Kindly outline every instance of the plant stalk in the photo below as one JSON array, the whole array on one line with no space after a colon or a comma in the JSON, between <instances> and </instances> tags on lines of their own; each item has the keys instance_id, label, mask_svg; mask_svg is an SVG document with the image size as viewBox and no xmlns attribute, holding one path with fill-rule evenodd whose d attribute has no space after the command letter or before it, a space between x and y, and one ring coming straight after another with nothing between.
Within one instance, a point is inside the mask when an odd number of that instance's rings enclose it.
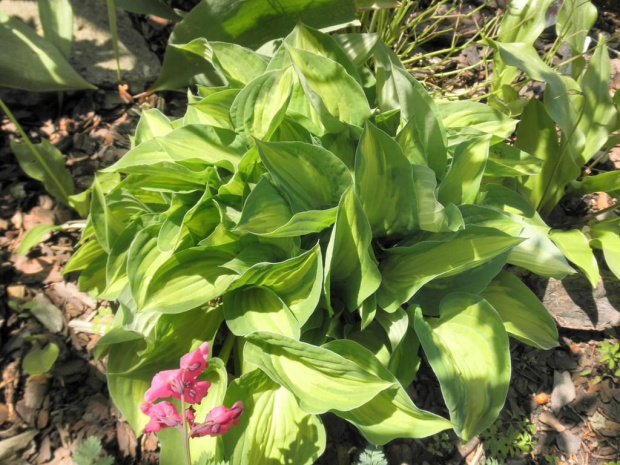
<instances>
[{"instance_id":1,"label":"plant stalk","mask_svg":"<svg viewBox=\"0 0 620 465\"><path fill-rule=\"evenodd\" d=\"M187 420L185 412L185 406L184 395L181 395L181 412L183 420L182 434L183 438L183 444L184 456L186 465L192 465L190 451L189 442L188 427Z\"/></svg>"},{"instance_id":2,"label":"plant stalk","mask_svg":"<svg viewBox=\"0 0 620 465\"><path fill-rule=\"evenodd\" d=\"M233 348L236 337L231 331L227 335L221 350L220 351L219 357L223 362L225 366L228 361Z\"/></svg>"}]
</instances>

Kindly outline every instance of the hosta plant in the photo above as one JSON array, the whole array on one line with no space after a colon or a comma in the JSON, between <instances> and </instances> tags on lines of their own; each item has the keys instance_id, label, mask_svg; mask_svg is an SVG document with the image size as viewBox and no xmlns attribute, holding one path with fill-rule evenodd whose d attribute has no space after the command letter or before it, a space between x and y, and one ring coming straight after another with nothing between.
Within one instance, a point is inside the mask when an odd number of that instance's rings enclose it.
<instances>
[{"instance_id":1,"label":"hosta plant","mask_svg":"<svg viewBox=\"0 0 620 465\"><path fill-rule=\"evenodd\" d=\"M80 271L80 287L119 304L113 325L97 346L97 356L106 356L109 394L138 434L149 421L140 408L155 372L178 368L178 358L208 340L213 355L199 381L211 383L209 393L194 414L199 419L216 406L243 402L243 414L225 436L194 439L190 445L193 463L227 460L232 464L312 463L323 453L327 439L320 415L328 411L352 423L371 444L380 445L397 438L421 438L451 428L465 441L492 425L504 403L510 378L509 336L542 349L556 345L557 332L553 320L532 292L504 267L507 263L558 279L574 271L548 236L549 228L521 196L489 180L538 173L540 161L506 143L517 122L482 104L436 104L376 36L359 34L329 36L299 24L269 59L241 46L218 42L208 42L210 60L227 82L221 87L198 87L183 117L172 121L157 110L144 110L130 151L114 165L97 174L93 184L89 219L79 249L64 271ZM447 409L445 418L416 407L405 389L414 382L423 356L436 374ZM158 431L162 463L178 463L181 437L172 429Z\"/></svg>"}]
</instances>

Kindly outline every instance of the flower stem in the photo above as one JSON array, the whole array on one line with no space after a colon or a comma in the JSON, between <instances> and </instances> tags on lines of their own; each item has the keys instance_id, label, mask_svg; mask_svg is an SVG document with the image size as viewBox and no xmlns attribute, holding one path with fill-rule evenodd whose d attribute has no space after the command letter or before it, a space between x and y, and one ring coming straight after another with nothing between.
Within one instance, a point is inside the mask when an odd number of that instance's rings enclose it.
<instances>
[{"instance_id":1,"label":"flower stem","mask_svg":"<svg viewBox=\"0 0 620 465\"><path fill-rule=\"evenodd\" d=\"M236 336L231 332L229 332L224 342L219 354L220 358L223 362L225 366L229 359L234 343Z\"/></svg>"},{"instance_id":2,"label":"flower stem","mask_svg":"<svg viewBox=\"0 0 620 465\"><path fill-rule=\"evenodd\" d=\"M183 436L183 445L185 460L186 465L192 465L190 451L189 442L188 427L185 409L184 395L181 395L181 407L183 422L182 434Z\"/></svg>"}]
</instances>

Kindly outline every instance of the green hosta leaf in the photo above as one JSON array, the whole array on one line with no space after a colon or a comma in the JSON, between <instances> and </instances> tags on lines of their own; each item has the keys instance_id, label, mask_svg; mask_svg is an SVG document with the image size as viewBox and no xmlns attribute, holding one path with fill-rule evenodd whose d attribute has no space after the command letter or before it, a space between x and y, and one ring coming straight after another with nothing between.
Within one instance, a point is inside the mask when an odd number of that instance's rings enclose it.
<instances>
[{"instance_id":1,"label":"green hosta leaf","mask_svg":"<svg viewBox=\"0 0 620 465\"><path fill-rule=\"evenodd\" d=\"M575 230L566 231L554 230L549 233L549 237L558 247L567 258L572 262L585 274L593 288L597 287L599 279L599 268L595 257L590 247L589 241L581 231Z\"/></svg>"},{"instance_id":2,"label":"green hosta leaf","mask_svg":"<svg viewBox=\"0 0 620 465\"><path fill-rule=\"evenodd\" d=\"M426 164L434 171L439 178L443 177L447 167L447 138L439 109L427 91L404 69L392 65L392 72L401 112L401 126L404 127L409 121L413 120L420 138L420 148L426 160Z\"/></svg>"},{"instance_id":3,"label":"green hosta leaf","mask_svg":"<svg viewBox=\"0 0 620 465\"><path fill-rule=\"evenodd\" d=\"M350 33L348 34L337 34L332 36L344 51L355 66L360 67L370 58L379 40L379 34L359 33Z\"/></svg>"},{"instance_id":4,"label":"green hosta leaf","mask_svg":"<svg viewBox=\"0 0 620 465\"><path fill-rule=\"evenodd\" d=\"M471 128L476 129L484 133L494 135L503 139L510 137L516 128L517 121L509 117L497 110L487 105L475 102L461 101L438 103L437 107L443 119L443 125L447 128Z\"/></svg>"},{"instance_id":5,"label":"green hosta leaf","mask_svg":"<svg viewBox=\"0 0 620 465\"><path fill-rule=\"evenodd\" d=\"M183 119L183 125L194 124L205 124L217 127L234 130L234 127L231 121L230 114L231 106L238 95L241 89L225 89L213 93L204 97L197 97L188 92L188 106Z\"/></svg>"},{"instance_id":6,"label":"green hosta leaf","mask_svg":"<svg viewBox=\"0 0 620 465\"><path fill-rule=\"evenodd\" d=\"M28 230L22 238L18 248L18 255L22 256L27 254L32 248L36 246L43 241L48 234L55 231L61 230L59 226L40 224L42 225L37 225Z\"/></svg>"},{"instance_id":7,"label":"green hosta leaf","mask_svg":"<svg viewBox=\"0 0 620 465\"><path fill-rule=\"evenodd\" d=\"M559 38L564 42L568 43L571 47L573 55L579 55L585 52L584 48L587 35L590 30L595 24L597 17L597 8L588 0L577 1L575 0L567 0L560 5L557 15L556 26L556 32ZM605 78L603 75L598 78Z\"/></svg>"},{"instance_id":8,"label":"green hosta leaf","mask_svg":"<svg viewBox=\"0 0 620 465\"><path fill-rule=\"evenodd\" d=\"M457 233L447 242L424 241L409 247L396 247L388 250L386 258L381 264L382 283L377 294L377 300L379 305L388 311L394 311L401 305L406 302L426 283L437 277L457 274L481 264L509 250L521 242L521 238L513 238L496 229L471 226Z\"/></svg>"},{"instance_id":9,"label":"green hosta leaf","mask_svg":"<svg viewBox=\"0 0 620 465\"><path fill-rule=\"evenodd\" d=\"M376 445L381 445L397 438L420 438L432 435L451 427L451 423L447 420L429 412L419 409L411 400L403 388L396 379L369 351L353 341L339 340L328 343L324 347L355 363L367 372L388 382L394 383L394 387L384 390L371 400L365 404L349 411L333 411L339 416L353 423L362 433L369 442Z\"/></svg>"},{"instance_id":10,"label":"green hosta leaf","mask_svg":"<svg viewBox=\"0 0 620 465\"><path fill-rule=\"evenodd\" d=\"M232 258L231 254L226 250L210 247L194 247L173 254L154 274L148 287L143 311L154 310L165 313L181 313L205 304L209 301L222 295L237 276L221 266Z\"/></svg>"},{"instance_id":11,"label":"green hosta leaf","mask_svg":"<svg viewBox=\"0 0 620 465\"><path fill-rule=\"evenodd\" d=\"M456 148L450 169L439 187L437 192L439 201L443 204L447 204L451 203L456 205L474 203L480 189L480 185L487 161L491 136L485 136L459 144Z\"/></svg>"},{"instance_id":12,"label":"green hosta leaf","mask_svg":"<svg viewBox=\"0 0 620 465\"><path fill-rule=\"evenodd\" d=\"M164 136L173 130L173 125L167 117L157 109L149 109L142 112L140 119L136 128L135 141L136 146L148 140L158 137Z\"/></svg>"},{"instance_id":13,"label":"green hosta leaf","mask_svg":"<svg viewBox=\"0 0 620 465\"><path fill-rule=\"evenodd\" d=\"M413 325L413 319L410 319L407 329L403 338L393 351L390 358L387 368L398 380L401 385L406 388L412 383L419 369L421 360L419 353L420 344L419 339L414 330ZM414 306L410 306L409 309L413 310Z\"/></svg>"},{"instance_id":14,"label":"green hosta leaf","mask_svg":"<svg viewBox=\"0 0 620 465\"><path fill-rule=\"evenodd\" d=\"M276 293L267 288L259 287L250 288L234 290L225 294L223 299L225 316L228 327L236 336L244 336L255 331L268 331L281 334L298 340L300 336L300 325L292 312Z\"/></svg>"},{"instance_id":15,"label":"green hosta leaf","mask_svg":"<svg viewBox=\"0 0 620 465\"><path fill-rule=\"evenodd\" d=\"M498 177L507 177L530 176L539 174L542 170L543 160L534 157L524 151L501 142L500 144L492 145L489 150L489 155L484 174L485 176Z\"/></svg>"},{"instance_id":16,"label":"green hosta leaf","mask_svg":"<svg viewBox=\"0 0 620 465\"><path fill-rule=\"evenodd\" d=\"M542 276L553 277L557 279L561 279L575 272L568 264L562 253L547 236L550 228L544 224L540 225L533 222L526 217L508 214L492 208L475 205L465 205L460 208L466 225L473 224L486 227L496 228L515 237L520 237L524 240L512 249L508 257L508 263L525 268Z\"/></svg>"},{"instance_id":17,"label":"green hosta leaf","mask_svg":"<svg viewBox=\"0 0 620 465\"><path fill-rule=\"evenodd\" d=\"M346 127L341 123L345 123L355 126L362 127L364 123L370 116L370 110L368 102L361 86L346 70L342 65L326 57L287 45L287 49L296 70L305 94L324 125L331 132L341 132ZM329 75L329 79L324 78Z\"/></svg>"},{"instance_id":18,"label":"green hosta leaf","mask_svg":"<svg viewBox=\"0 0 620 465\"><path fill-rule=\"evenodd\" d=\"M202 169L212 165L220 166L232 172L239 163L247 148L239 136L230 130L199 124L192 124L175 130L162 137L146 141L131 150L113 166L108 168L103 172L124 172L129 168L142 165L150 165L163 162L179 162L190 168Z\"/></svg>"},{"instance_id":19,"label":"green hosta leaf","mask_svg":"<svg viewBox=\"0 0 620 465\"><path fill-rule=\"evenodd\" d=\"M544 350L558 346L558 331L554 320L535 294L515 276L506 272L500 272L480 295L493 306L500 316L509 335L528 345Z\"/></svg>"},{"instance_id":20,"label":"green hosta leaf","mask_svg":"<svg viewBox=\"0 0 620 465\"><path fill-rule=\"evenodd\" d=\"M413 232L416 228L416 217L415 204L416 194L413 181L411 165L396 142L388 135L367 121L357 149L355 160L355 189L372 230L373 236L402 235Z\"/></svg>"},{"instance_id":21,"label":"green hosta leaf","mask_svg":"<svg viewBox=\"0 0 620 465\"><path fill-rule=\"evenodd\" d=\"M213 52L213 63L222 73L226 78L230 85L243 87L265 72L267 65L264 59L251 50L232 43L218 42L209 42Z\"/></svg>"},{"instance_id":22,"label":"green hosta leaf","mask_svg":"<svg viewBox=\"0 0 620 465\"><path fill-rule=\"evenodd\" d=\"M603 254L608 267L620 280L620 218L613 218L613 219L597 222L590 222L592 241L592 246L603 250Z\"/></svg>"},{"instance_id":23,"label":"green hosta leaf","mask_svg":"<svg viewBox=\"0 0 620 465\"><path fill-rule=\"evenodd\" d=\"M244 404L244 411L240 419L240 424L232 428L223 438L224 449L231 465L244 465L248 464L263 465L280 464L310 465L325 451L326 435L322 422L318 416L303 412L298 406L295 397L285 388L273 382L261 370L253 370L231 383L226 394L225 405L230 405L241 399Z\"/></svg>"},{"instance_id":24,"label":"green hosta leaf","mask_svg":"<svg viewBox=\"0 0 620 465\"><path fill-rule=\"evenodd\" d=\"M416 201L417 221L421 230L433 232L442 232L455 231L464 228L464 222L460 212L455 205L449 204L445 209L442 204L438 202L435 194L437 181L433 171L425 166L416 165L412 165L413 179L416 192Z\"/></svg>"},{"instance_id":25,"label":"green hosta leaf","mask_svg":"<svg viewBox=\"0 0 620 465\"><path fill-rule=\"evenodd\" d=\"M269 140L272 135L283 119L291 94L293 82L293 71L289 67L288 69L272 71L259 76L245 87L238 95L231 107L231 119L237 130L243 130L248 140L252 137Z\"/></svg>"},{"instance_id":26,"label":"green hosta leaf","mask_svg":"<svg viewBox=\"0 0 620 465\"><path fill-rule=\"evenodd\" d=\"M28 176L38 181L42 182L47 192L64 205L71 206L69 196L74 195L74 185L72 177L65 167L65 161L61 152L48 141L43 138L40 144L32 144L34 152L25 141L20 143L13 141L10 142L11 149L16 157L21 167ZM80 211L80 215L85 216L86 212Z\"/></svg>"},{"instance_id":27,"label":"green hosta leaf","mask_svg":"<svg viewBox=\"0 0 620 465\"><path fill-rule=\"evenodd\" d=\"M372 235L369 223L354 189L350 187L343 195L338 208L338 214L326 253L325 282L325 293L329 300L331 292L343 299L349 310L353 311L362 305L364 301L378 289L381 281L381 277L373 256L371 246Z\"/></svg>"},{"instance_id":28,"label":"green hosta leaf","mask_svg":"<svg viewBox=\"0 0 620 465\"><path fill-rule=\"evenodd\" d=\"M224 399L227 392L227 373L224 363L219 358L210 358L206 369L198 379L212 383L206 396L199 405L194 405L196 421L202 422L212 409L223 404L230 408L232 404L225 403ZM183 437L176 428L163 429L157 433L161 449L159 459L160 465L177 465L179 461L179 451L183 449ZM204 465L204 460L207 456L215 463L223 458L223 446L221 437L207 437L189 441L192 464L199 465ZM181 406L175 401L179 411Z\"/></svg>"},{"instance_id":29,"label":"green hosta leaf","mask_svg":"<svg viewBox=\"0 0 620 465\"><path fill-rule=\"evenodd\" d=\"M257 332L247 336L244 351L244 360L257 366L273 380L288 390L294 395L302 410L309 413L322 413L332 409L347 411L365 404L380 392L393 386L393 382L387 381L367 372L357 364L346 359L329 350L300 342L272 333Z\"/></svg>"},{"instance_id":30,"label":"green hosta leaf","mask_svg":"<svg viewBox=\"0 0 620 465\"><path fill-rule=\"evenodd\" d=\"M494 422L505 402L510 378L511 367L508 337L501 318L490 304L480 297L469 294L453 294L442 301L440 318L423 319L421 309L415 312L415 328L427 358L440 383L443 396L449 411L455 431L465 442L480 433Z\"/></svg>"},{"instance_id":31,"label":"green hosta leaf","mask_svg":"<svg viewBox=\"0 0 620 465\"><path fill-rule=\"evenodd\" d=\"M564 194L564 186L579 176L580 171L577 165L568 157L561 156L555 124L549 116L541 103L537 99L532 99L525 108L518 128L517 135L516 147L543 161L542 169L539 175L523 178L519 184L519 191L537 210L548 212L553 208Z\"/></svg>"},{"instance_id":32,"label":"green hosta leaf","mask_svg":"<svg viewBox=\"0 0 620 465\"><path fill-rule=\"evenodd\" d=\"M59 353L59 348L55 343L51 342L41 349L37 348L32 348L25 356L22 363L22 367L29 375L34 376L41 375L50 371L58 357Z\"/></svg>"},{"instance_id":33,"label":"green hosta leaf","mask_svg":"<svg viewBox=\"0 0 620 465\"><path fill-rule=\"evenodd\" d=\"M93 238L84 244L77 250L64 267L63 274L65 274L76 271L83 270L91 263L97 261L98 258L108 256L97 240Z\"/></svg>"},{"instance_id":34,"label":"green hosta leaf","mask_svg":"<svg viewBox=\"0 0 620 465\"><path fill-rule=\"evenodd\" d=\"M67 60L70 57L73 38L73 10L70 0L38 0L37 2L41 24L45 38L51 42L62 54Z\"/></svg>"},{"instance_id":35,"label":"green hosta leaf","mask_svg":"<svg viewBox=\"0 0 620 465\"><path fill-rule=\"evenodd\" d=\"M124 227L120 219L111 210L104 193L103 186L96 175L92 187L92 193L90 215L90 220L93 226L97 240L106 252L110 252L119 234L123 231Z\"/></svg>"},{"instance_id":36,"label":"green hosta leaf","mask_svg":"<svg viewBox=\"0 0 620 465\"><path fill-rule=\"evenodd\" d=\"M3 45L3 52L0 56L0 86L31 91L54 91L88 89L97 89L76 73L58 49L50 42L39 36L31 29L20 21L0 11L0 41Z\"/></svg>"},{"instance_id":37,"label":"green hosta leaf","mask_svg":"<svg viewBox=\"0 0 620 465\"><path fill-rule=\"evenodd\" d=\"M351 182L351 176L343 162L330 152L318 146L297 142L267 142L255 140L261 159L271 174L276 185L287 199L292 208L293 212L312 210L319 210L336 206L342 194ZM313 182L307 182L310 178Z\"/></svg>"},{"instance_id":38,"label":"green hosta leaf","mask_svg":"<svg viewBox=\"0 0 620 465\"><path fill-rule=\"evenodd\" d=\"M614 129L618 115L613 101L609 91L610 86L611 66L606 44L602 36L600 36L598 45L588 63L588 67L581 81L581 87L584 99L584 103L578 127L585 136L585 145L583 151L577 159L575 163L579 166L584 164L594 156L603 146L609 135ZM596 19L596 8L589 2L584 2L584 7L587 6L592 9ZM585 31L581 40L585 40ZM569 0L565 3L575 2L573 0ZM574 12L580 16L581 11ZM591 25L595 24L593 18Z\"/></svg>"},{"instance_id":39,"label":"green hosta leaf","mask_svg":"<svg viewBox=\"0 0 620 465\"><path fill-rule=\"evenodd\" d=\"M314 248L296 257L277 263L258 263L250 268L231 286L230 290L259 286L265 287L276 293L279 298L285 303L301 326L305 323L315 309L319 301L322 285L322 277L323 273L322 258L318 243Z\"/></svg>"},{"instance_id":40,"label":"green hosta leaf","mask_svg":"<svg viewBox=\"0 0 620 465\"><path fill-rule=\"evenodd\" d=\"M596 175L584 177L582 181L573 181L569 187L570 192L581 195L599 192L605 192L617 198L620 197L620 171L611 171Z\"/></svg>"}]
</instances>

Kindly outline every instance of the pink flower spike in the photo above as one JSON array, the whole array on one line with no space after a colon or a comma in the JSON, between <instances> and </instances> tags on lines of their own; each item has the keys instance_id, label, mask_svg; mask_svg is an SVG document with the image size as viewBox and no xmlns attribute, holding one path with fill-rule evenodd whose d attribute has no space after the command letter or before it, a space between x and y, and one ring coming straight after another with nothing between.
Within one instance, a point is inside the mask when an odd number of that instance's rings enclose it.
<instances>
[{"instance_id":1,"label":"pink flower spike","mask_svg":"<svg viewBox=\"0 0 620 465\"><path fill-rule=\"evenodd\" d=\"M177 399L181 399L181 394L184 392L185 386L182 380L183 372L182 370L165 370L155 374L151 383L151 387L145 392L144 399L147 402L152 402L158 399L169 397L171 396Z\"/></svg>"},{"instance_id":2,"label":"pink flower spike","mask_svg":"<svg viewBox=\"0 0 620 465\"><path fill-rule=\"evenodd\" d=\"M140 408L142 412L151 417L149 422L144 429L144 434L156 432L166 428L177 427L183 424L183 420L175 406L169 402L166 401L155 404L145 403L141 404Z\"/></svg>"},{"instance_id":3,"label":"pink flower spike","mask_svg":"<svg viewBox=\"0 0 620 465\"><path fill-rule=\"evenodd\" d=\"M233 425L239 425L239 418L243 412L243 403L239 400L229 409L224 406L218 406L211 410L207 416L204 423L195 424L190 431L190 437L201 437L206 435L213 436L217 436L225 434Z\"/></svg>"},{"instance_id":4,"label":"pink flower spike","mask_svg":"<svg viewBox=\"0 0 620 465\"><path fill-rule=\"evenodd\" d=\"M204 342L198 349L183 356L180 361L180 368L185 371L184 381L187 382L194 380L202 373L207 366L206 360L207 360L209 352L209 346L208 342Z\"/></svg>"},{"instance_id":5,"label":"pink flower spike","mask_svg":"<svg viewBox=\"0 0 620 465\"><path fill-rule=\"evenodd\" d=\"M196 404L200 403L207 393L212 383L205 381L194 381L186 385L184 392L184 397L185 401L191 404Z\"/></svg>"}]
</instances>

